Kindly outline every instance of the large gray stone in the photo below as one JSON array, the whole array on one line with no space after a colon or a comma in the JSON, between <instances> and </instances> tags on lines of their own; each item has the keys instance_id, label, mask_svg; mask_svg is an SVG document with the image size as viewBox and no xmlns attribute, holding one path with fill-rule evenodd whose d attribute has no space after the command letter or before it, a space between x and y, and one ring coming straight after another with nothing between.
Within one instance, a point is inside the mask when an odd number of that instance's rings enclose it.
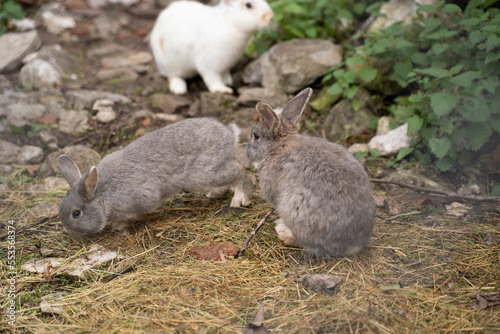
<instances>
[{"instance_id":1,"label":"large gray stone","mask_svg":"<svg viewBox=\"0 0 500 334\"><path fill-rule=\"evenodd\" d=\"M326 74L331 67L339 64L342 60L342 47L327 40L295 39L289 41L283 42L276 45L256 60L248 65L244 70L242 80L249 84L260 84L264 87L272 90L290 93L294 93L312 83L320 77Z\"/></svg>"},{"instance_id":2,"label":"large gray stone","mask_svg":"<svg viewBox=\"0 0 500 334\"><path fill-rule=\"evenodd\" d=\"M89 109L92 107L96 100L103 99L107 97L107 96L111 94L110 92L99 91L95 90L74 90L72 91L68 91L65 95L67 103L68 108L70 108L78 110Z\"/></svg>"},{"instance_id":3,"label":"large gray stone","mask_svg":"<svg viewBox=\"0 0 500 334\"><path fill-rule=\"evenodd\" d=\"M43 163L40 167L38 172L41 177L53 176L60 172L57 162L58 157L63 154L67 154L77 165L81 171L82 175L93 166L97 165L101 159L99 154L95 151L83 145L75 145L66 147L58 151L49 154Z\"/></svg>"},{"instance_id":4,"label":"large gray stone","mask_svg":"<svg viewBox=\"0 0 500 334\"><path fill-rule=\"evenodd\" d=\"M46 61L38 58L31 61L24 65L20 72L19 80L21 84L24 89L30 90L43 87L55 87L61 85L61 76L59 71L53 65Z\"/></svg>"},{"instance_id":5,"label":"large gray stone","mask_svg":"<svg viewBox=\"0 0 500 334\"><path fill-rule=\"evenodd\" d=\"M166 94L156 93L158 94L153 94L151 98L151 102L153 106L161 109L165 113L171 114L175 112L178 108L187 107L193 103L193 101L187 97L178 95L170 94Z\"/></svg>"},{"instance_id":6,"label":"large gray stone","mask_svg":"<svg viewBox=\"0 0 500 334\"><path fill-rule=\"evenodd\" d=\"M17 156L21 150L21 147L13 143L3 140L0 139L0 162L3 164L7 163L11 163L15 161Z\"/></svg>"},{"instance_id":7,"label":"large gray stone","mask_svg":"<svg viewBox=\"0 0 500 334\"><path fill-rule=\"evenodd\" d=\"M336 104L329 112L321 126L321 131L325 133L327 139L331 141L336 141L342 139L344 135L359 134L365 129L369 128L371 120L373 116L372 112L373 102L369 94L365 90L360 89L354 98L362 101L360 108L356 110L353 108L351 100L345 99Z\"/></svg>"},{"instance_id":8,"label":"large gray stone","mask_svg":"<svg viewBox=\"0 0 500 334\"><path fill-rule=\"evenodd\" d=\"M25 56L37 50L41 45L41 41L36 30L22 33L8 33L0 36L0 73L5 73L13 71L19 68Z\"/></svg>"},{"instance_id":9,"label":"large gray stone","mask_svg":"<svg viewBox=\"0 0 500 334\"><path fill-rule=\"evenodd\" d=\"M23 165L30 164L35 164L39 163L43 160L44 154L43 149L36 146L26 145L21 148L21 149L19 153L16 158L16 162Z\"/></svg>"},{"instance_id":10,"label":"large gray stone","mask_svg":"<svg viewBox=\"0 0 500 334\"><path fill-rule=\"evenodd\" d=\"M22 102L6 106L7 114L7 122L12 125L22 128L30 125L42 117L46 110L46 106L39 104L30 104Z\"/></svg>"},{"instance_id":11,"label":"large gray stone","mask_svg":"<svg viewBox=\"0 0 500 334\"><path fill-rule=\"evenodd\" d=\"M88 112L81 110L83 111L70 110L64 115L59 124L59 130L62 132L71 134L86 129L88 126Z\"/></svg>"}]
</instances>

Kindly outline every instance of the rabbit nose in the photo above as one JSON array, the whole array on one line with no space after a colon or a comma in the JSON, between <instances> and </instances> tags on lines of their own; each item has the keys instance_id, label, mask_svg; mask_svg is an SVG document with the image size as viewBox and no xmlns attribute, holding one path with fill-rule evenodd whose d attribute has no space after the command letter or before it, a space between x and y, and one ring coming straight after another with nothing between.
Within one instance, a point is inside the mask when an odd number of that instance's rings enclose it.
<instances>
[{"instance_id":1,"label":"rabbit nose","mask_svg":"<svg viewBox=\"0 0 500 334\"><path fill-rule=\"evenodd\" d=\"M269 12L268 12L264 14L263 15L263 19L265 22L269 22L273 19L274 15L275 14L271 11Z\"/></svg>"}]
</instances>

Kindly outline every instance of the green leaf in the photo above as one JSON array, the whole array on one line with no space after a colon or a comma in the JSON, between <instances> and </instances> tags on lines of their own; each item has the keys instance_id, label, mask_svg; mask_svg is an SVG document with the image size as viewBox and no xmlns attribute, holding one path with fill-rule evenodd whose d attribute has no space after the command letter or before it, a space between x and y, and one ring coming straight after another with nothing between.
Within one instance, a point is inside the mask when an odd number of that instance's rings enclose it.
<instances>
[{"instance_id":1,"label":"green leaf","mask_svg":"<svg viewBox=\"0 0 500 334\"><path fill-rule=\"evenodd\" d=\"M480 19L478 18L468 18L470 19L465 19L460 21L459 24L466 26L476 26L480 24Z\"/></svg>"},{"instance_id":2,"label":"green leaf","mask_svg":"<svg viewBox=\"0 0 500 334\"><path fill-rule=\"evenodd\" d=\"M398 154L396 158L396 161L398 161L402 159L414 151L414 148L412 147L407 147L409 148L404 148L398 152Z\"/></svg>"},{"instance_id":3,"label":"green leaf","mask_svg":"<svg viewBox=\"0 0 500 334\"><path fill-rule=\"evenodd\" d=\"M430 103L433 111L436 116L441 117L447 116L453 109L458 103L458 98L454 94L441 92L439 93L430 94Z\"/></svg>"},{"instance_id":4,"label":"green leaf","mask_svg":"<svg viewBox=\"0 0 500 334\"><path fill-rule=\"evenodd\" d=\"M500 183L496 182L493 186L491 190L491 196L500 196Z\"/></svg>"},{"instance_id":5,"label":"green leaf","mask_svg":"<svg viewBox=\"0 0 500 334\"><path fill-rule=\"evenodd\" d=\"M486 122L482 123L473 123L465 127L465 133L467 137L472 150L477 151L483 147L487 142L491 135L493 130L491 124Z\"/></svg>"},{"instance_id":6,"label":"green leaf","mask_svg":"<svg viewBox=\"0 0 500 334\"><path fill-rule=\"evenodd\" d=\"M355 55L346 59L346 65L351 66L360 64L366 61L366 59L360 55L358 54Z\"/></svg>"},{"instance_id":7,"label":"green leaf","mask_svg":"<svg viewBox=\"0 0 500 334\"><path fill-rule=\"evenodd\" d=\"M406 87L408 84L408 74L413 71L413 66L411 62L410 61L406 61L401 63L396 63L394 66L394 72L396 79L398 82L402 87Z\"/></svg>"},{"instance_id":8,"label":"green leaf","mask_svg":"<svg viewBox=\"0 0 500 334\"><path fill-rule=\"evenodd\" d=\"M356 111L358 111L362 104L362 101L359 99L353 99L352 102L353 109Z\"/></svg>"},{"instance_id":9,"label":"green leaf","mask_svg":"<svg viewBox=\"0 0 500 334\"><path fill-rule=\"evenodd\" d=\"M490 52L495 48L500 45L500 38L499 38L495 35L491 34L488 38L485 43L487 52Z\"/></svg>"},{"instance_id":10,"label":"green leaf","mask_svg":"<svg viewBox=\"0 0 500 334\"><path fill-rule=\"evenodd\" d=\"M346 83L350 84L354 83L354 82L356 78L356 70L348 70L350 71L346 71L343 76L345 80Z\"/></svg>"},{"instance_id":11,"label":"green leaf","mask_svg":"<svg viewBox=\"0 0 500 334\"><path fill-rule=\"evenodd\" d=\"M343 90L342 86L338 83L336 83L332 85L329 90L329 93L332 95L342 94Z\"/></svg>"},{"instance_id":12,"label":"green leaf","mask_svg":"<svg viewBox=\"0 0 500 334\"><path fill-rule=\"evenodd\" d=\"M440 159L435 162L436 167L440 170L444 172L449 170L453 165L454 161L449 157L445 157L441 159Z\"/></svg>"},{"instance_id":13,"label":"green leaf","mask_svg":"<svg viewBox=\"0 0 500 334\"><path fill-rule=\"evenodd\" d=\"M461 13L462 11L460 7L454 4L445 4L441 10L442 13L448 13L446 14L453 13Z\"/></svg>"},{"instance_id":14,"label":"green leaf","mask_svg":"<svg viewBox=\"0 0 500 334\"><path fill-rule=\"evenodd\" d=\"M451 74L449 70L437 68L429 68L425 69L416 69L415 72L439 78L449 77Z\"/></svg>"},{"instance_id":15,"label":"green leaf","mask_svg":"<svg viewBox=\"0 0 500 334\"><path fill-rule=\"evenodd\" d=\"M474 80L478 79L482 77L481 73L478 71L468 71L463 73L462 73L450 79L451 82L462 87L469 88Z\"/></svg>"},{"instance_id":16,"label":"green leaf","mask_svg":"<svg viewBox=\"0 0 500 334\"><path fill-rule=\"evenodd\" d=\"M356 86L351 86L346 89L345 89L344 93L347 98L352 99L356 94L358 90L358 87Z\"/></svg>"},{"instance_id":17,"label":"green leaf","mask_svg":"<svg viewBox=\"0 0 500 334\"><path fill-rule=\"evenodd\" d=\"M431 50L435 55L439 55L446 51L448 48L449 50L450 45L445 43L437 43L432 46Z\"/></svg>"},{"instance_id":18,"label":"green leaf","mask_svg":"<svg viewBox=\"0 0 500 334\"><path fill-rule=\"evenodd\" d=\"M411 61L415 64L419 65L423 67L427 67L430 63L431 62L431 58L423 53L419 52L415 52L411 57Z\"/></svg>"},{"instance_id":19,"label":"green leaf","mask_svg":"<svg viewBox=\"0 0 500 334\"><path fill-rule=\"evenodd\" d=\"M9 125L10 130L14 133L23 134L25 134L25 130L22 128L12 124Z\"/></svg>"},{"instance_id":20,"label":"green leaf","mask_svg":"<svg viewBox=\"0 0 500 334\"><path fill-rule=\"evenodd\" d=\"M450 73L454 75L459 73L462 69L464 65L463 64L459 64L454 66L450 69Z\"/></svg>"},{"instance_id":21,"label":"green leaf","mask_svg":"<svg viewBox=\"0 0 500 334\"><path fill-rule=\"evenodd\" d=\"M12 17L17 19L21 19L24 17L24 13L21 5L16 2L12 1L7 1L4 5L3 10L7 13Z\"/></svg>"},{"instance_id":22,"label":"green leaf","mask_svg":"<svg viewBox=\"0 0 500 334\"><path fill-rule=\"evenodd\" d=\"M492 53L487 56L485 60L485 64L487 64L498 61L500 58L500 53Z\"/></svg>"},{"instance_id":23,"label":"green leaf","mask_svg":"<svg viewBox=\"0 0 500 334\"><path fill-rule=\"evenodd\" d=\"M434 155L440 159L446 156L446 155L449 151L451 147L451 141L447 138L446 137L438 138L434 137L434 138L429 139L428 144L429 142L429 147L431 151Z\"/></svg>"},{"instance_id":24,"label":"green leaf","mask_svg":"<svg viewBox=\"0 0 500 334\"><path fill-rule=\"evenodd\" d=\"M377 74L377 70L375 68L369 67L365 67L359 71L359 76L361 80L365 83L368 83L374 80Z\"/></svg>"},{"instance_id":25,"label":"green leaf","mask_svg":"<svg viewBox=\"0 0 500 334\"><path fill-rule=\"evenodd\" d=\"M469 34L469 38L473 45L476 45L484 41L488 36L488 34L479 30L474 30Z\"/></svg>"},{"instance_id":26,"label":"green leaf","mask_svg":"<svg viewBox=\"0 0 500 334\"><path fill-rule=\"evenodd\" d=\"M407 134L410 135L418 131L422 128L423 122L424 122L422 118L421 118L417 115L413 115L408 121L408 127Z\"/></svg>"},{"instance_id":27,"label":"green leaf","mask_svg":"<svg viewBox=\"0 0 500 334\"><path fill-rule=\"evenodd\" d=\"M495 131L500 133L500 119L496 119L491 121L491 125L492 127Z\"/></svg>"},{"instance_id":28,"label":"green leaf","mask_svg":"<svg viewBox=\"0 0 500 334\"><path fill-rule=\"evenodd\" d=\"M462 116L467 120L471 122L486 122L490 119L491 115L491 110L488 105L488 101L483 97L479 97L473 96L468 98L464 99L460 106L459 111Z\"/></svg>"}]
</instances>

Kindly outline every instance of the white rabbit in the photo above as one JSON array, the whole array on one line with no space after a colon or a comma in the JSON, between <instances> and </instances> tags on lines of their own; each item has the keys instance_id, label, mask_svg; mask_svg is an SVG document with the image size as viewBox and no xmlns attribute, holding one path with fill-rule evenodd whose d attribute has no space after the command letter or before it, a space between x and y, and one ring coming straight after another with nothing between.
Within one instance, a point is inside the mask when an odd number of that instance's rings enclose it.
<instances>
[{"instance_id":1,"label":"white rabbit","mask_svg":"<svg viewBox=\"0 0 500 334\"><path fill-rule=\"evenodd\" d=\"M169 88L175 94L186 94L187 86L184 79L193 77L198 74L202 77L210 92L232 93L232 89L228 86L232 84L230 70L242 56L252 33L269 25L274 15L271 8L265 0L221 0L217 6L209 6L193 1L176 1L163 10L158 17L150 37L150 45L159 71L161 75L169 78Z\"/></svg>"},{"instance_id":2,"label":"white rabbit","mask_svg":"<svg viewBox=\"0 0 500 334\"><path fill-rule=\"evenodd\" d=\"M242 167L235 159L235 144L238 140L239 130L236 125L225 126L213 119L205 118L193 118L169 125L137 139L126 147L107 156L83 176L74 162L66 155L61 155L58 160L60 170L70 185L70 189L60 204L59 215L62 223L73 236L82 236L97 233L106 229L121 230L135 220L161 206L162 202L174 195L186 191L192 192L207 191L210 198L218 197L234 187L234 196L230 206L235 207L250 204L251 184Z\"/></svg>"}]
</instances>

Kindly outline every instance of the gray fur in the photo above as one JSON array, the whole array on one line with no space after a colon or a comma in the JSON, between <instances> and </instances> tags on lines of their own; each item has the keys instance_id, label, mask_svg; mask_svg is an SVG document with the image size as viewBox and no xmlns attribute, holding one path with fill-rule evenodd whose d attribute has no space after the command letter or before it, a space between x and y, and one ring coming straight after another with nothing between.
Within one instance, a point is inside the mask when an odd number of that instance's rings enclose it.
<instances>
[{"instance_id":1,"label":"gray fur","mask_svg":"<svg viewBox=\"0 0 500 334\"><path fill-rule=\"evenodd\" d=\"M123 149L110 154L103 159L97 166L91 168L81 179L79 169L66 154L59 157L59 168L70 185L70 189L60 204L59 215L62 223L73 236L82 236L99 232L109 228L116 230L122 229L145 214L159 208L163 201L181 192L191 192L208 191L208 197L218 197L230 189L236 191L230 206L248 205L251 187L242 167L236 160L234 150L239 130L235 125L225 126L213 119L205 118L185 120L159 129L136 140ZM81 215L77 218L72 217L75 211L80 211Z\"/></svg>"},{"instance_id":2,"label":"gray fur","mask_svg":"<svg viewBox=\"0 0 500 334\"><path fill-rule=\"evenodd\" d=\"M253 127L251 137L247 147L247 155L258 169L261 192L266 201L275 208L281 217L276 227L279 236L286 244L300 246L310 253L320 257L330 257L355 254L366 246L371 236L375 218L375 205L369 178L361 165L354 156L341 146L320 138L309 137L298 134L295 127L312 93L312 89L308 88L302 91L286 105L280 115L276 115L269 105L260 102L256 105L261 121Z\"/></svg>"}]
</instances>

